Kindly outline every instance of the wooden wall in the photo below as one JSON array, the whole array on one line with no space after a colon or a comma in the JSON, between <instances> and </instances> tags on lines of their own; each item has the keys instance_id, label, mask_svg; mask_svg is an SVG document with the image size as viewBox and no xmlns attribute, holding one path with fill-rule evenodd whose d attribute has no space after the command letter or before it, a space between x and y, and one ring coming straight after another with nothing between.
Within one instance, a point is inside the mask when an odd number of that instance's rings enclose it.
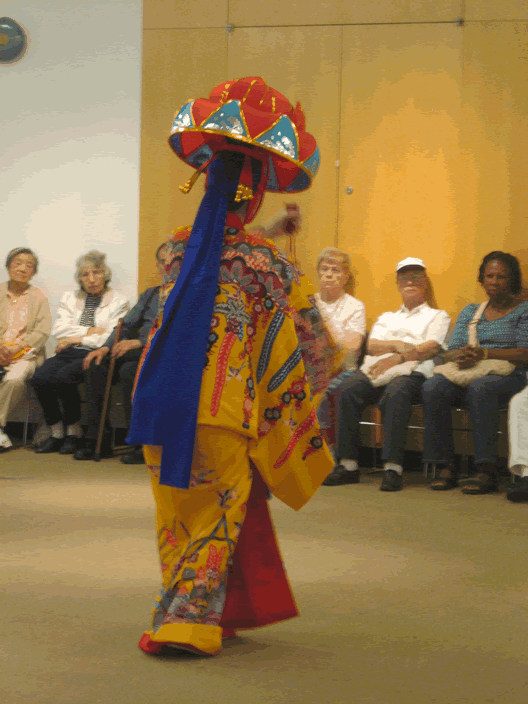
<instances>
[{"instance_id":1,"label":"wooden wall","mask_svg":"<svg viewBox=\"0 0 528 704\"><path fill-rule=\"evenodd\" d=\"M422 256L428 266L438 305L455 316L468 301L483 299L475 273L484 254L496 248L518 255L528 277L528 260L525 243L528 220L528 96L527 92L528 4L523 0L392 0L346 2L309 0L208 0L144 0L143 78L139 264L139 290L157 281L152 253L172 228L191 223L204 190L199 186L186 196L177 189L193 173L172 152L166 142L174 113L188 99L205 96L220 81L258 74L292 101L300 100L306 112L308 130L317 138L323 163L311 190L296 197L304 211L304 226L297 243L298 256L306 272L314 278L316 256L324 246L335 245L350 253L356 281L355 295L366 303L369 322L399 303L394 283L395 262L407 256ZM262 222L290 197L269 195L259 217Z\"/></svg>"}]
</instances>

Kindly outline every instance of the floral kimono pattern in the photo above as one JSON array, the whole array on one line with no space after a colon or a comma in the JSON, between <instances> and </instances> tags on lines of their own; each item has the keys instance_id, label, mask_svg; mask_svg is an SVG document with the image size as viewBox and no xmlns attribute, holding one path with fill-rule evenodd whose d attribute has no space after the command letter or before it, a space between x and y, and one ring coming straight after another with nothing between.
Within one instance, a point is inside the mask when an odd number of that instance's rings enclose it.
<instances>
[{"instance_id":1,"label":"floral kimono pattern","mask_svg":"<svg viewBox=\"0 0 528 704\"><path fill-rule=\"evenodd\" d=\"M157 478L161 448L146 448L147 463L151 471L157 504L158 537L164 584L154 615L154 630L147 635L154 642L192 642L199 651L211 652L219 647L220 621L228 594L226 590L227 573L244 521L255 469L276 496L297 510L308 500L331 470L334 463L323 441L311 398L325 390L335 365L336 347L323 325L313 297L313 289L300 270L268 240L227 227L204 367L198 416L197 439L205 432L217 434L218 455L200 469L193 466L190 491L160 487ZM169 243L173 259L167 281L160 292L161 314L151 333L151 340L162 320L163 305L178 276L191 228L176 231ZM230 625L238 627L261 625L295 615L296 610L288 587L277 616L270 605L268 616L245 616L241 610ZM260 563L277 548L272 537ZM186 526L183 516L199 515L199 521ZM218 473L222 452L228 452L222 472ZM281 570L280 557L269 574ZM188 496L197 501L187 513ZM239 468L235 474L229 474L235 464Z\"/></svg>"}]
</instances>

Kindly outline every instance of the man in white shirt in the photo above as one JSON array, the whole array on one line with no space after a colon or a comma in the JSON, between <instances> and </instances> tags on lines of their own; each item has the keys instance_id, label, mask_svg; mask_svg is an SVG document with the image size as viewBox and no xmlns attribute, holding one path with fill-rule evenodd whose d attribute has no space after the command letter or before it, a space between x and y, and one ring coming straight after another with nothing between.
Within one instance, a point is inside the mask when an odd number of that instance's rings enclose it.
<instances>
[{"instance_id":1,"label":"man in white shirt","mask_svg":"<svg viewBox=\"0 0 528 704\"><path fill-rule=\"evenodd\" d=\"M339 395L341 389L346 382L355 372L366 332L366 316L364 303L345 292L345 286L351 277L349 257L347 253L335 248L327 247L320 253L317 263L317 271L321 292L315 295L317 306L327 326L343 353L342 371L333 379L320 403L317 415L322 430L325 435L332 423L329 405L329 397L335 394Z\"/></svg>"},{"instance_id":2,"label":"man in white shirt","mask_svg":"<svg viewBox=\"0 0 528 704\"><path fill-rule=\"evenodd\" d=\"M369 405L376 404L381 408L384 418L384 440L383 455L385 474L380 489L384 491L397 491L402 489L403 458L409 420L413 403L421 403L420 391L423 382L433 374L433 357L445 348L443 344L450 325L450 317L445 311L433 309L427 303L429 284L423 260L411 256L398 263L396 270L396 282L403 304L399 311L381 314L370 332L365 362L346 384L340 395L337 458L339 463L323 483L330 486L360 482L360 476L358 464L359 424L363 410Z\"/></svg>"}]
</instances>

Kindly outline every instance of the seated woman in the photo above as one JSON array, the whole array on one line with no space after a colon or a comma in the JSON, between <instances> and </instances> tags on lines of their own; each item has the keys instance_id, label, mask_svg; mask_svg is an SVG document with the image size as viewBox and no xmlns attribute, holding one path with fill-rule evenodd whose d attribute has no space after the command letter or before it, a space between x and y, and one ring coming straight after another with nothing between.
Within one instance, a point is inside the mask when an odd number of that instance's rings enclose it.
<instances>
[{"instance_id":1,"label":"seated woman","mask_svg":"<svg viewBox=\"0 0 528 704\"><path fill-rule=\"evenodd\" d=\"M51 315L48 300L39 289L31 285L30 281L38 269L38 258L31 249L20 247L10 251L5 261L10 281L0 284L0 451L6 451L12 444L4 429L10 409L17 405L25 390L25 382L33 373L38 365L44 361L44 346L49 336L51 327Z\"/></svg>"},{"instance_id":2,"label":"seated woman","mask_svg":"<svg viewBox=\"0 0 528 704\"><path fill-rule=\"evenodd\" d=\"M127 313L129 305L125 296L109 288L112 273L105 261L107 256L93 249L78 259L75 278L80 287L78 291L64 293L60 303L57 318L53 325L51 333L58 341L54 356L46 361L37 371L30 381L41 405L47 425L51 428L51 436L35 449L37 453L48 453L58 451L62 454L74 454L83 432L80 423L80 401L78 386L83 380L82 361L91 351L101 346L121 317Z\"/></svg>"},{"instance_id":3,"label":"seated woman","mask_svg":"<svg viewBox=\"0 0 528 704\"><path fill-rule=\"evenodd\" d=\"M357 363L365 337L366 329L366 316L364 304L346 292L345 288L351 277L349 255L339 249L328 247L320 253L317 263L317 272L320 284L320 292L315 296L317 306L328 328L341 349L343 360L341 373L333 379L321 401L318 411L318 417L323 433L327 435L331 422L329 397L337 392L353 374L357 368Z\"/></svg>"},{"instance_id":4,"label":"seated woman","mask_svg":"<svg viewBox=\"0 0 528 704\"><path fill-rule=\"evenodd\" d=\"M452 432L451 407L462 404L468 406L472 423L477 475L466 481L462 490L466 494L481 494L493 492L499 483L497 474L499 410L507 405L511 398L522 390L526 383L525 371L528 364L528 303L520 298L522 283L519 262L514 256L497 250L485 256L480 267L478 279L490 300L476 326L476 331L479 347L473 347L468 344L469 325L477 310L477 303L466 306L457 320L444 361L455 361L459 369L470 369L483 359L510 361L516 368L507 375L492 373L472 381L467 387L460 386L439 374L426 381L422 388L425 414L424 461L436 463L441 469L438 479L431 484L433 490L445 490L459 485L453 462L454 449Z\"/></svg>"}]
</instances>

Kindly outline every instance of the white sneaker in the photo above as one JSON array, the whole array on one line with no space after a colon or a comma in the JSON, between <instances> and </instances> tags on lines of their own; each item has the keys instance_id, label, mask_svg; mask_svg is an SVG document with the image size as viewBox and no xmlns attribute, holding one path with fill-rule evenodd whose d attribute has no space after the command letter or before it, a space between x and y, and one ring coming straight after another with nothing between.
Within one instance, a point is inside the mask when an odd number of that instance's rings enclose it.
<instances>
[{"instance_id":1,"label":"white sneaker","mask_svg":"<svg viewBox=\"0 0 528 704\"><path fill-rule=\"evenodd\" d=\"M12 447L12 443L7 435L1 427L0 429L0 448L8 449L8 448Z\"/></svg>"}]
</instances>

